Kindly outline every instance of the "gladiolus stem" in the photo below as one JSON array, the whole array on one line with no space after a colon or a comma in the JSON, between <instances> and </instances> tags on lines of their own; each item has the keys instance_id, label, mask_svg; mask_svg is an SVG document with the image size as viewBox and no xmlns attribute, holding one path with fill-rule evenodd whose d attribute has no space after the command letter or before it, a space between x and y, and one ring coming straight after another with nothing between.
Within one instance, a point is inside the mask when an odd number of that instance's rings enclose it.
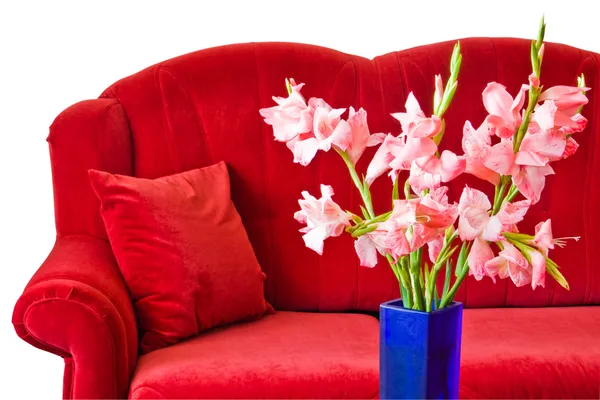
<instances>
[{"instance_id":1,"label":"gladiolus stem","mask_svg":"<svg viewBox=\"0 0 600 400\"><path fill-rule=\"evenodd\" d=\"M361 195L364 204L367 210L369 218L374 219L375 215L372 204L370 191L368 185L364 184L358 175L356 171L355 166L349 156L347 152L336 149L346 164L352 179L355 185L359 191Z\"/></svg>"}]
</instances>

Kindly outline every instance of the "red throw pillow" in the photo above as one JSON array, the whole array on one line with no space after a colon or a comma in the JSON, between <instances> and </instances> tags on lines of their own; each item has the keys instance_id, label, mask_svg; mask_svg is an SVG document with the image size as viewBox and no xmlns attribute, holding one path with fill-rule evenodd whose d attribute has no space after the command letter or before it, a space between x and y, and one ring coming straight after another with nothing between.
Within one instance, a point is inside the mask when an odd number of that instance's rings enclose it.
<instances>
[{"instance_id":1,"label":"red throw pillow","mask_svg":"<svg viewBox=\"0 0 600 400\"><path fill-rule=\"evenodd\" d=\"M230 197L230 185L226 164L221 162L215 165L153 180L117 175L94 170L88 171L92 187L100 199L102 216L115 257L132 296L141 331L141 351L146 353L169 345L207 329L233 322L258 318L272 309L264 299L264 274L261 270L239 216Z\"/></svg>"}]
</instances>

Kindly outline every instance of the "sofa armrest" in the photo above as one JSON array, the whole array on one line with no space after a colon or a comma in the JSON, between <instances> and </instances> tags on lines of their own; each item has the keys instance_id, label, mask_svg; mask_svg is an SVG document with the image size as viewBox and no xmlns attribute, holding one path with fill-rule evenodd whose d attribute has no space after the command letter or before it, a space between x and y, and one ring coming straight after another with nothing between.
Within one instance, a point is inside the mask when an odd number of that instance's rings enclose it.
<instances>
[{"instance_id":1,"label":"sofa armrest","mask_svg":"<svg viewBox=\"0 0 600 400\"><path fill-rule=\"evenodd\" d=\"M106 240L87 236L67 236L58 238L49 256L30 281L16 304L13 315L13 323L18 336L34 346L61 356L65 359L64 398L126 398L131 375L137 361L138 343L138 334L135 317L129 294L116 264L110 245Z\"/></svg>"}]
</instances>

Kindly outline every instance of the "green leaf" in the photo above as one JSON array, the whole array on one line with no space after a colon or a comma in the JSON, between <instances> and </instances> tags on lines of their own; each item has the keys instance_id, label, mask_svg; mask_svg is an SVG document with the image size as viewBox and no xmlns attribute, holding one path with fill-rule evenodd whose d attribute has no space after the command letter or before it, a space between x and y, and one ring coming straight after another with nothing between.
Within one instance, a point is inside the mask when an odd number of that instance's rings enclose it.
<instances>
[{"instance_id":1,"label":"green leaf","mask_svg":"<svg viewBox=\"0 0 600 400\"><path fill-rule=\"evenodd\" d=\"M452 265L450 260L447 260L445 268L445 279L442 294L442 298L446 296L448 292L450 286Z\"/></svg>"},{"instance_id":2,"label":"green leaf","mask_svg":"<svg viewBox=\"0 0 600 400\"><path fill-rule=\"evenodd\" d=\"M455 276L458 277L461 275L465 265L466 265L468 256L470 250L471 244L471 242L463 242L458 258L457 263L455 267Z\"/></svg>"}]
</instances>

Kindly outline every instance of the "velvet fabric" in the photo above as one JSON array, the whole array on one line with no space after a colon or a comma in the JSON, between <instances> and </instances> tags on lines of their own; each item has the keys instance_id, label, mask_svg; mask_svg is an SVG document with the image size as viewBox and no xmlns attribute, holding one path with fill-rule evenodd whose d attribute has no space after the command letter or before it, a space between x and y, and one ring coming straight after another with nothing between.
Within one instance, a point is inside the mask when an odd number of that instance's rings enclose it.
<instances>
[{"instance_id":1,"label":"velvet fabric","mask_svg":"<svg viewBox=\"0 0 600 400\"><path fill-rule=\"evenodd\" d=\"M112 174L95 170L89 170L90 181L101 202L101 212L112 248L125 281L130 291L139 324L141 339L140 347L143 353L161 348L214 327L235 322L258 318L271 309L264 299L264 275L259 266L239 216L230 198L229 176L224 162L214 165L152 180Z\"/></svg>"},{"instance_id":2,"label":"velvet fabric","mask_svg":"<svg viewBox=\"0 0 600 400\"><path fill-rule=\"evenodd\" d=\"M266 273L265 298L278 310L331 312L352 311L377 311L380 303L398 297L398 284L384 261L372 269L360 267L348 236L327 240L322 258L305 247L293 216L302 189L317 194L320 182L334 185L336 200L345 209L356 210L360 199L336 153L320 153L307 168L294 164L286 146L273 140L271 128L262 121L258 109L273 105L271 95L285 95L284 79L289 76L307 84L302 94L321 97L336 107L365 107L372 132L399 132L399 124L388 113L402 111L407 96L412 90L429 114L435 73L447 74L453 42L445 42L382 55L371 60L316 46L286 43L250 43L206 49L162 62L112 84L98 99L77 103L60 114L50 128L49 140L55 201L57 247L26 288L16 305L13 320L18 334L31 344L65 357L65 398L109 398L126 396L137 353L137 328L129 295L110 251L97 200L87 179L88 169L152 179L226 161L231 177L231 195L262 269ZM600 207L600 151L598 54L547 42L541 76L545 86L576 83L575 76L584 72L591 102L582 111L589 121L586 131L576 137L581 146L575 156L555 164L556 175L548 177L542 201L532 207L522 228L531 232L537 222L552 216L555 236L582 235L582 240L552 253L572 287L567 292L548 278L545 288L517 288L505 280L494 284L488 279L478 282L468 278L456 299L481 310L466 310L461 388L463 396L499 398L541 393L551 396L598 397L597 366L593 358L599 345L588 336L599 328L594 319L600 302ZM529 40L473 38L461 40L463 64L455 99L448 112L444 148L460 153L460 138L465 118L477 126L485 116L480 94L489 81L499 81L514 95L530 73ZM391 186L384 176L373 184L375 211L388 209ZM450 195L456 198L465 183L489 193L489 187L465 175L450 184ZM305 392L290 384L286 397L308 393L315 374L305 373ZM328 347L317 344L322 332L313 324L317 360ZM362 174L375 150L371 148L362 156L357 169ZM247 325L248 334L259 324L277 322L276 315ZM526 318L517 319L518 309L501 307L533 307ZM225 335L229 328L202 334L198 344L214 335ZM293 369L286 357L286 349L277 346L280 362ZM263 332L265 346L278 339L277 335ZM202 363L190 352L190 359L179 358L183 364ZM136 384L147 378L141 366L136 373ZM262 390L265 377L256 376L256 391ZM321 386L324 396L334 396L328 387ZM143 357L171 351L170 346ZM512 366L528 378L521 381ZM365 375L365 388L372 384L369 375ZM480 316L471 327L470 315ZM541 308L549 306L582 306L563 308ZM557 380L556 370L565 375ZM276 356L269 347L264 352Z\"/></svg>"},{"instance_id":3,"label":"velvet fabric","mask_svg":"<svg viewBox=\"0 0 600 400\"><path fill-rule=\"evenodd\" d=\"M150 399L275 398L323 398L372 399L378 394L378 342L379 328L377 319L368 315L279 312L255 322L241 324L207 333L187 341L140 357L137 369L131 382L130 399Z\"/></svg>"}]
</instances>

